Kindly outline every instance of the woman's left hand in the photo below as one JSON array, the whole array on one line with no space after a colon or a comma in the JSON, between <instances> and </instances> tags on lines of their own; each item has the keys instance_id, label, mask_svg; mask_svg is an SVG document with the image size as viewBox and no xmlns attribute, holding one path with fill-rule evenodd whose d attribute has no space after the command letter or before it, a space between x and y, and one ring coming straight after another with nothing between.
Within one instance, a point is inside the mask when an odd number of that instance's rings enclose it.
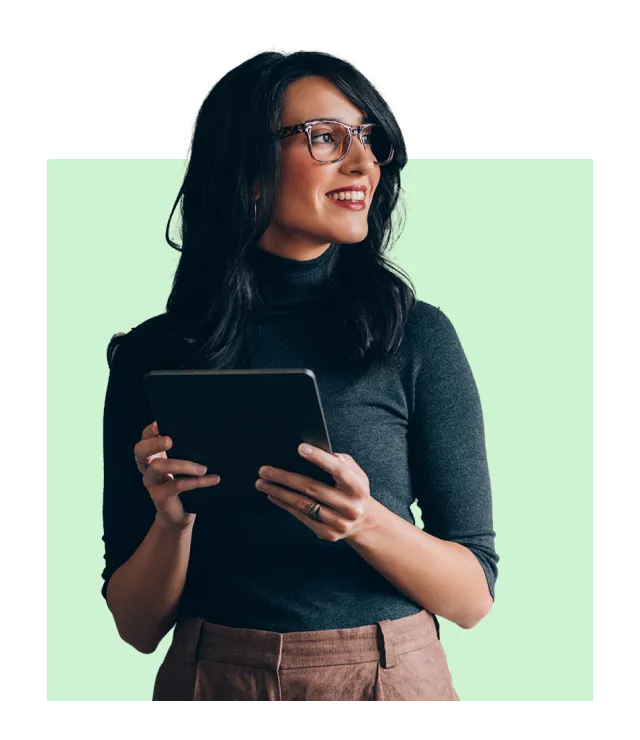
<instances>
[{"instance_id":1,"label":"woman's left hand","mask_svg":"<svg viewBox=\"0 0 640 740\"><path fill-rule=\"evenodd\" d=\"M349 454L329 453L314 446L301 444L298 449L299 454L327 471L336 482L336 488L306 476L276 468L261 467L259 471L260 478L256 482L256 488L266 493L272 502L289 512L317 534L318 538L333 542L352 537L365 528L369 521L372 499L370 494L368 477ZM310 518L307 513L315 501L321 503L320 522ZM307 455L303 454L303 448L308 448L312 451Z\"/></svg>"}]
</instances>

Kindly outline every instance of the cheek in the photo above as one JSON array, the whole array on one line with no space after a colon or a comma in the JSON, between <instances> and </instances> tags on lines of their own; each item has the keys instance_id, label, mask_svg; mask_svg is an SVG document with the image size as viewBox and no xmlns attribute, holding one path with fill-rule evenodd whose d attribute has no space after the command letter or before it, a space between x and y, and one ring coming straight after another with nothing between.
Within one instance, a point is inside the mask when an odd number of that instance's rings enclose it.
<instances>
[{"instance_id":1,"label":"cheek","mask_svg":"<svg viewBox=\"0 0 640 740\"><path fill-rule=\"evenodd\" d=\"M376 171L374 176L373 174L371 178L372 187L374 191L374 193L379 184L381 177L380 172L380 168L376 167Z\"/></svg>"},{"instance_id":2,"label":"cheek","mask_svg":"<svg viewBox=\"0 0 640 740\"><path fill-rule=\"evenodd\" d=\"M331 186L324 173L314 171L307 166L290 166L283 174L281 185L281 208L286 211L290 207L304 205L308 208L316 206L322 207L324 194Z\"/></svg>"}]
</instances>

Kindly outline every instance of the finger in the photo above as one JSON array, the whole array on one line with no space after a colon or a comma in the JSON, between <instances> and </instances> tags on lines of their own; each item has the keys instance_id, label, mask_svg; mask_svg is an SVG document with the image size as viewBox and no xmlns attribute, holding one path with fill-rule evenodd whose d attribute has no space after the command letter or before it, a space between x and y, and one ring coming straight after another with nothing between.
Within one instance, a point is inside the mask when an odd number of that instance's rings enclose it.
<instances>
[{"instance_id":1,"label":"finger","mask_svg":"<svg viewBox=\"0 0 640 740\"><path fill-rule=\"evenodd\" d=\"M295 495L303 494L308 497L309 503L313 502L309 499L314 499L343 513L347 514L351 506L348 496L344 491L304 475L271 467L268 473L269 466L264 466L259 469L260 478L256 482L256 487L265 492L270 493L269 485L277 487L285 487L292 490Z\"/></svg>"},{"instance_id":2,"label":"finger","mask_svg":"<svg viewBox=\"0 0 640 740\"><path fill-rule=\"evenodd\" d=\"M152 437L158 436L159 434L158 426L157 421L153 421L153 422L144 428L142 435L142 439L146 439Z\"/></svg>"},{"instance_id":3,"label":"finger","mask_svg":"<svg viewBox=\"0 0 640 740\"><path fill-rule=\"evenodd\" d=\"M216 485L220 482L220 476L216 474L197 477L192 476L175 481L172 488L179 493L198 488L208 487Z\"/></svg>"},{"instance_id":4,"label":"finger","mask_svg":"<svg viewBox=\"0 0 640 740\"><path fill-rule=\"evenodd\" d=\"M346 487L352 486L358 476L347 461L336 454L329 453L317 447L304 443L298 446L298 452L301 456L317 465L328 472L334 479L336 483L341 484ZM305 454L305 450L310 450L309 454Z\"/></svg>"},{"instance_id":5,"label":"finger","mask_svg":"<svg viewBox=\"0 0 640 740\"><path fill-rule=\"evenodd\" d=\"M344 517L354 519L358 518L360 509L358 500L354 495L339 488L296 473L274 469L272 475L264 476L262 467L259 472L261 476L256 483L256 488L268 494L273 490L279 494L291 488L291 496L287 496L287 501L296 500L300 507L304 512L304 502L310 505L314 500L326 505Z\"/></svg>"},{"instance_id":6,"label":"finger","mask_svg":"<svg viewBox=\"0 0 640 740\"><path fill-rule=\"evenodd\" d=\"M294 473L278 468L272 468L270 473L268 470L269 466L262 466L258 472L261 480L289 488L321 503L326 504L347 518L355 518L359 517L358 504L362 486L358 483L352 470L346 468L344 473L331 474L338 485L332 486L299 473ZM335 462L346 467L346 463L336 458ZM264 488L260 490L268 491Z\"/></svg>"},{"instance_id":7,"label":"finger","mask_svg":"<svg viewBox=\"0 0 640 740\"><path fill-rule=\"evenodd\" d=\"M165 501L185 491L199 488L210 487L216 485L220 482L220 476L215 474L200 476L190 476L177 480L170 478L164 480L160 480L156 483L145 483L149 488L154 489L155 485L154 499L160 501ZM147 472L143 479L147 479L154 473Z\"/></svg>"},{"instance_id":8,"label":"finger","mask_svg":"<svg viewBox=\"0 0 640 740\"><path fill-rule=\"evenodd\" d=\"M166 443L166 438L162 438L159 434L157 421L154 421L143 429L141 441L134 446L134 457L138 470L144 474L151 460L152 455L160 454L170 445Z\"/></svg>"},{"instance_id":9,"label":"finger","mask_svg":"<svg viewBox=\"0 0 640 740\"><path fill-rule=\"evenodd\" d=\"M269 494L268 499L277 506L283 509L291 514L310 529L315 532L318 538L330 541L336 541L340 539L340 535L326 523L312 519L307 515L308 505L304 513L295 506L285 501L279 496ZM331 516L324 507L321 512L321 519L325 520Z\"/></svg>"},{"instance_id":10,"label":"finger","mask_svg":"<svg viewBox=\"0 0 640 740\"><path fill-rule=\"evenodd\" d=\"M335 457L336 456L345 462L351 470L358 474L362 476L366 476L366 475L360 466L356 462L350 454L346 453L334 453Z\"/></svg>"},{"instance_id":11,"label":"finger","mask_svg":"<svg viewBox=\"0 0 640 740\"><path fill-rule=\"evenodd\" d=\"M216 475L210 475L208 476L184 478L179 481L169 480L160 483L154 486L147 484L147 488L153 499L156 504L165 504L176 497L180 494L186 491L199 488L212 487L216 485L220 482L220 477Z\"/></svg>"},{"instance_id":12,"label":"finger","mask_svg":"<svg viewBox=\"0 0 640 740\"><path fill-rule=\"evenodd\" d=\"M207 472L205 467L188 460L176 460L166 457L156 457L151 462L145 473L146 480L152 485L157 485L169 477L177 475L203 476Z\"/></svg>"},{"instance_id":13,"label":"finger","mask_svg":"<svg viewBox=\"0 0 640 740\"><path fill-rule=\"evenodd\" d=\"M150 457L157 454L165 451L172 446L172 441L170 437L166 436L158 436L140 440L134 447L134 456L140 461L144 463L150 463Z\"/></svg>"}]
</instances>

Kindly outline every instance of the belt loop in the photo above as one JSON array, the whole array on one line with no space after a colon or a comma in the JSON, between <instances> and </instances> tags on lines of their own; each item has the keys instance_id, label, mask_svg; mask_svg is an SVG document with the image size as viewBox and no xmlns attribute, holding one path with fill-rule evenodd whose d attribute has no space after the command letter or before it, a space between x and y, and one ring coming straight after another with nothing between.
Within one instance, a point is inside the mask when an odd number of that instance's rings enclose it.
<instances>
[{"instance_id":1,"label":"belt loop","mask_svg":"<svg viewBox=\"0 0 640 740\"><path fill-rule=\"evenodd\" d=\"M386 619L381 621L377 622L382 638L382 666L385 668L390 668L396 665L396 647L395 638L391 624L391 620Z\"/></svg>"},{"instance_id":2,"label":"belt loop","mask_svg":"<svg viewBox=\"0 0 640 740\"><path fill-rule=\"evenodd\" d=\"M186 637L186 652L187 662L190 664L198 664L198 651L204 618L191 618Z\"/></svg>"},{"instance_id":3,"label":"belt loop","mask_svg":"<svg viewBox=\"0 0 640 740\"><path fill-rule=\"evenodd\" d=\"M432 616L435 627L437 638L439 641L440 639L440 625L436 615L434 613L428 612Z\"/></svg>"}]
</instances>

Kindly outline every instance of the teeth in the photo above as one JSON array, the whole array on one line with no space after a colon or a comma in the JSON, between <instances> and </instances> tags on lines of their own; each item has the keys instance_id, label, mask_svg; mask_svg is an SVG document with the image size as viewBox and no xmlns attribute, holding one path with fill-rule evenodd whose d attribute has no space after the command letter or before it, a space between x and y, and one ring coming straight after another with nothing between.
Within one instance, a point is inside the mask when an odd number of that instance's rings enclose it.
<instances>
[{"instance_id":1,"label":"teeth","mask_svg":"<svg viewBox=\"0 0 640 740\"><path fill-rule=\"evenodd\" d=\"M361 201L365 199L365 194L360 191L341 191L336 193L329 193L328 196L335 200L346 200Z\"/></svg>"}]
</instances>

